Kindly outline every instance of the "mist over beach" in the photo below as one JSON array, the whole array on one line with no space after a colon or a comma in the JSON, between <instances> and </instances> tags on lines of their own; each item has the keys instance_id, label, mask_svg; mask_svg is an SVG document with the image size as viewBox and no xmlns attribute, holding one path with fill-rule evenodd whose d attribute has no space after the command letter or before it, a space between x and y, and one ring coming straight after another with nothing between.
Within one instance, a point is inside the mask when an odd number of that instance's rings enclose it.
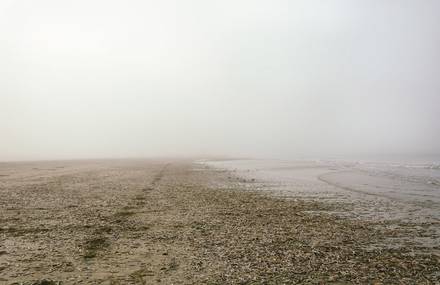
<instances>
[{"instance_id":1,"label":"mist over beach","mask_svg":"<svg viewBox=\"0 0 440 285\"><path fill-rule=\"evenodd\" d=\"M90 0L4 0L0 2L0 284L48 285L73 284L440 284L440 0L376 0L223 0L152 1Z\"/></svg>"},{"instance_id":2,"label":"mist over beach","mask_svg":"<svg viewBox=\"0 0 440 285\"><path fill-rule=\"evenodd\" d=\"M133 1L129 3L118 1L3 1L0 7L1 18L0 73L0 130L2 134L0 160L13 160L139 157L164 156L209 156L285 158L334 156L341 157L396 154L401 155L440 154L439 71L440 26L439 3L433 0L420 1L294 1L168 1Z\"/></svg>"}]
</instances>

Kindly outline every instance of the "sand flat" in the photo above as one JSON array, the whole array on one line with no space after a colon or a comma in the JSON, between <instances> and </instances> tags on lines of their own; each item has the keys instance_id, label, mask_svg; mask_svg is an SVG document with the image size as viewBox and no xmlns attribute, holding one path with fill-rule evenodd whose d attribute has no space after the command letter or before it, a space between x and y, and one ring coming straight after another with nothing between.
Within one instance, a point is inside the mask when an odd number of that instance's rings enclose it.
<instances>
[{"instance_id":1,"label":"sand flat","mask_svg":"<svg viewBox=\"0 0 440 285\"><path fill-rule=\"evenodd\" d=\"M331 214L342 206L339 202L308 199L281 199L268 192L262 192L255 180L243 181L242 176L230 171L223 171L188 160L103 160L99 161L73 161L10 163L0 164L0 284L40 284L44 280L53 284L140 284L235 284L360 283L409 284L438 282L439 255L435 246L421 246L420 240L432 234L431 229L424 224L404 223L400 221L384 221L358 220ZM303 172L303 188L311 181ZM394 239L400 243L390 243Z\"/></svg>"}]
</instances>

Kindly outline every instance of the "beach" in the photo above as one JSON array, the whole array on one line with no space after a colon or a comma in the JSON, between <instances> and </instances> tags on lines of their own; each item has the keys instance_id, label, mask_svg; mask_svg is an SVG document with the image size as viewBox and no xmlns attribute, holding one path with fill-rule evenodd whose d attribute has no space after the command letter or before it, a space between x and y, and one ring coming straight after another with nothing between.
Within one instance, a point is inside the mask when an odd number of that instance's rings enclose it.
<instances>
[{"instance_id":1,"label":"beach","mask_svg":"<svg viewBox=\"0 0 440 285\"><path fill-rule=\"evenodd\" d=\"M436 164L429 169L382 166L349 162L310 161L294 162L237 160L221 161L180 159L128 160L89 160L0 163L0 284L436 284L440 282L438 192Z\"/></svg>"},{"instance_id":2,"label":"beach","mask_svg":"<svg viewBox=\"0 0 440 285\"><path fill-rule=\"evenodd\" d=\"M285 199L298 199L312 201L318 201L335 205L340 205L330 213L351 219L414 224L429 229L423 237L411 237L410 242L417 243L421 248L428 247L439 255L440 240L440 169L438 161L421 160L409 162L399 161L313 160L249 160L222 160L200 162L216 168L233 172L237 177L241 177L243 184L237 186L243 188L250 187L277 197L281 197ZM400 241L393 239L394 244Z\"/></svg>"}]
</instances>

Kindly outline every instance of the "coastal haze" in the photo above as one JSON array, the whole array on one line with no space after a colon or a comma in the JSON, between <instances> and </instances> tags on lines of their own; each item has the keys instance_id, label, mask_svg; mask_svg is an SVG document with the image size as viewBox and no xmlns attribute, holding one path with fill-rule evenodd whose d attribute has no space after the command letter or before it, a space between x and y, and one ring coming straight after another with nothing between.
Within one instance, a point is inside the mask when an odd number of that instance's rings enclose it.
<instances>
[{"instance_id":1,"label":"coastal haze","mask_svg":"<svg viewBox=\"0 0 440 285\"><path fill-rule=\"evenodd\" d=\"M440 284L440 1L319 0L159 1L54 1L0 1L0 283L31 285L95 284Z\"/></svg>"},{"instance_id":2,"label":"coastal haze","mask_svg":"<svg viewBox=\"0 0 440 285\"><path fill-rule=\"evenodd\" d=\"M440 3L434 0L412 1L167 1L1 1L0 6L0 161L22 160L172 156L213 156L282 158L307 158L397 155L425 155L440 153L439 95Z\"/></svg>"}]
</instances>

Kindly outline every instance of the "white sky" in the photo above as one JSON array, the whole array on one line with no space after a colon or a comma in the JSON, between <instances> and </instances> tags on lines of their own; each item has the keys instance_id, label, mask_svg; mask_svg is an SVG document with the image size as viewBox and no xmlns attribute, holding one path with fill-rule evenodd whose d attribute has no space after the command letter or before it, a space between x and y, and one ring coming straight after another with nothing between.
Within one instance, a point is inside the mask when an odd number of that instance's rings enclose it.
<instances>
[{"instance_id":1,"label":"white sky","mask_svg":"<svg viewBox=\"0 0 440 285\"><path fill-rule=\"evenodd\" d=\"M116 1L92 0L43 0L35 1L1 0L0 5L0 160L45 159L112 157L217 155L291 158L301 156L328 156L391 153L440 153L440 0L324 0L320 1L270 0L196 0Z\"/></svg>"}]
</instances>

